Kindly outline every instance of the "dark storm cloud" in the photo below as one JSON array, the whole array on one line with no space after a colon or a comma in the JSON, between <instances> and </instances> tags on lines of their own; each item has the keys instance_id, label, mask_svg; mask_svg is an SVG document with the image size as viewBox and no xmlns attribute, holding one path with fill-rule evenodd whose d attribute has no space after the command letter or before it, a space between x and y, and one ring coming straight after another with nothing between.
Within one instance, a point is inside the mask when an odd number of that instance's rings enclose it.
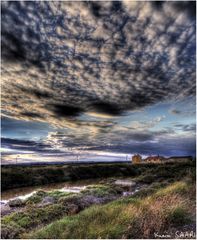
<instances>
[{"instance_id":1,"label":"dark storm cloud","mask_svg":"<svg viewBox=\"0 0 197 240\"><path fill-rule=\"evenodd\" d=\"M194 123L192 124L175 124L174 126L180 129L184 132L188 132L195 133L196 131L196 124Z\"/></svg>"},{"instance_id":2,"label":"dark storm cloud","mask_svg":"<svg viewBox=\"0 0 197 240\"><path fill-rule=\"evenodd\" d=\"M102 146L97 146L87 149L90 150L98 150L127 153L129 154L133 154L138 153L148 155L155 155L157 154L166 156L170 156L174 155L177 156L185 156L190 155L195 156L196 150L195 139L193 138L183 138L179 139L166 139L162 141L152 143L150 142L140 143L136 143L134 142L126 145L122 145Z\"/></svg>"},{"instance_id":3,"label":"dark storm cloud","mask_svg":"<svg viewBox=\"0 0 197 240\"><path fill-rule=\"evenodd\" d=\"M50 145L44 144L40 142L40 143L34 141L26 140L13 139L7 138L2 138L1 140L1 144L2 148L6 148L19 151L27 151L44 152L49 152L50 150Z\"/></svg>"},{"instance_id":4,"label":"dark storm cloud","mask_svg":"<svg viewBox=\"0 0 197 240\"><path fill-rule=\"evenodd\" d=\"M119 106L117 105L119 104L112 104L104 102L97 102L93 104L92 104L90 108L91 111L101 113L113 115L119 115L121 114L121 110Z\"/></svg>"},{"instance_id":5,"label":"dark storm cloud","mask_svg":"<svg viewBox=\"0 0 197 240\"><path fill-rule=\"evenodd\" d=\"M187 125L183 126L183 131L184 131L188 132L186 131L191 132L195 133L196 129L196 124L190 124L192 125Z\"/></svg>"},{"instance_id":6,"label":"dark storm cloud","mask_svg":"<svg viewBox=\"0 0 197 240\"><path fill-rule=\"evenodd\" d=\"M9 2L2 2L2 36L1 40L2 54L2 114L18 119L45 121L58 126L70 126L73 121L72 117L77 117L85 112L91 112L116 116L122 115L125 111L138 109L147 105L170 99L184 98L195 94L195 2L132 2L128 1L118 2L62 2L30 1L22 2L13 1ZM79 121L74 125L79 126Z\"/></svg>"},{"instance_id":7,"label":"dark storm cloud","mask_svg":"<svg viewBox=\"0 0 197 240\"><path fill-rule=\"evenodd\" d=\"M50 104L52 105L48 105L47 108L48 109L51 111L53 111L57 117L63 117L76 116L80 115L80 114L82 111L82 109L74 106L61 104Z\"/></svg>"},{"instance_id":8,"label":"dark storm cloud","mask_svg":"<svg viewBox=\"0 0 197 240\"><path fill-rule=\"evenodd\" d=\"M108 139L104 136L100 135L95 139L90 136L86 136L86 141L84 142L83 136L76 136L74 143L72 140L74 136L61 132L51 133L47 138L45 143L51 146L51 148L65 150L63 151L72 149L73 152L82 150L93 151L106 151L119 152L131 154L140 153L140 154L151 155L158 154L167 156L176 155L195 155L195 137L186 135L181 135L177 136L172 133L174 133L172 129L166 129L159 131L155 132L147 131L142 132L125 129L118 132L108 133Z\"/></svg>"},{"instance_id":9,"label":"dark storm cloud","mask_svg":"<svg viewBox=\"0 0 197 240\"><path fill-rule=\"evenodd\" d=\"M161 138L166 137L168 138L170 134L174 133L173 129L165 129L158 131L150 131L146 129L142 130L134 129L125 127L119 128L121 127L113 126L115 127L106 128L105 131L99 131L94 134L87 133L82 130L76 133L70 133L63 131L53 132L49 133L48 137L44 141L44 143L48 144L57 149L66 149L72 147L81 149L85 148L102 146L121 145L128 145L128 143L136 143L140 144L154 142Z\"/></svg>"},{"instance_id":10,"label":"dark storm cloud","mask_svg":"<svg viewBox=\"0 0 197 240\"><path fill-rule=\"evenodd\" d=\"M61 153L65 155L63 156L68 156L73 154L74 153L64 151L64 153L61 149L55 148L51 145L46 143L47 142L38 141L22 140L20 139L4 138L5 137L1 138L1 145L2 149L8 149L13 151L9 152L11 151L4 151L3 150L2 155L19 154L27 153L28 152L35 153L40 154L38 153L49 154L54 154Z\"/></svg>"}]
</instances>

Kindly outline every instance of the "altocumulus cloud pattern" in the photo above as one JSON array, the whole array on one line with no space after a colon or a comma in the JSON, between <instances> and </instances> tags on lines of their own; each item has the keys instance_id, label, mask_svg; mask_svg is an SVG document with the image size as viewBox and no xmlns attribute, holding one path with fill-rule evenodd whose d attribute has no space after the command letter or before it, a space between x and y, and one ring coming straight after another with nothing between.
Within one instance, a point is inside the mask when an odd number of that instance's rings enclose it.
<instances>
[{"instance_id":1,"label":"altocumulus cloud pattern","mask_svg":"<svg viewBox=\"0 0 197 240\"><path fill-rule=\"evenodd\" d=\"M76 118L86 112L101 115L119 116L130 110L137 110L148 105L171 99L181 99L195 94L195 2L91 2L18 2L2 2L2 37L1 41L2 51L2 114L17 119L42 121L59 126L78 126L85 123ZM102 124L97 123L100 128Z\"/></svg>"}]
</instances>

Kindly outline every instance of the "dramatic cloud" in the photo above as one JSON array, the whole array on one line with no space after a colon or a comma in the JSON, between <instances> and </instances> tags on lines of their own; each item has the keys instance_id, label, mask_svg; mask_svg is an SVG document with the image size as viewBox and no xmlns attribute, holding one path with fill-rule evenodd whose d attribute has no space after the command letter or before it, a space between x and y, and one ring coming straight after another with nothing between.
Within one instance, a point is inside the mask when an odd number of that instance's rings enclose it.
<instances>
[{"instance_id":1,"label":"dramatic cloud","mask_svg":"<svg viewBox=\"0 0 197 240\"><path fill-rule=\"evenodd\" d=\"M73 153L78 152L81 150L90 152L99 151L106 151L128 153L133 154L137 153L144 154L160 154L168 156L173 155L195 155L195 139L192 134L183 133L178 135L171 129L164 129L160 131L138 131L124 128L108 133L108 137L100 135L95 138L97 139L86 136L86 140L84 143L84 136L77 135L77 137L61 132L54 132L48 135L45 144L50 145L53 150L58 149L64 151L73 151ZM72 142L73 137L76 141Z\"/></svg>"},{"instance_id":2,"label":"dramatic cloud","mask_svg":"<svg viewBox=\"0 0 197 240\"><path fill-rule=\"evenodd\" d=\"M48 152L50 149L50 145L47 145L42 143L34 142L36 141L21 140L6 138L2 138L1 140L1 144L2 148L6 148L15 150L20 152L23 151L29 151L44 152L44 151Z\"/></svg>"},{"instance_id":3,"label":"dramatic cloud","mask_svg":"<svg viewBox=\"0 0 197 240\"><path fill-rule=\"evenodd\" d=\"M31 151L45 154L50 153L70 154L77 151L91 152L101 150L128 153L179 155L195 154L195 104L196 64L195 60L196 48L196 2L144 1L75 2L59 1L1 1L1 22L2 76L1 94L3 122L2 126L3 136L3 147L20 151Z\"/></svg>"},{"instance_id":4,"label":"dramatic cloud","mask_svg":"<svg viewBox=\"0 0 197 240\"><path fill-rule=\"evenodd\" d=\"M174 138L169 138L161 139L160 141L156 142L143 142L145 143L133 142L131 143L126 145L122 145L102 146L93 147L88 150L98 150L102 151L102 150L115 152L130 153L134 154L137 153L148 155L153 155L158 154L166 156L171 156L173 155L178 156L191 155L195 156L196 152L195 149L195 139L190 137L187 137L183 138L178 138L180 139Z\"/></svg>"},{"instance_id":5,"label":"dramatic cloud","mask_svg":"<svg viewBox=\"0 0 197 240\"><path fill-rule=\"evenodd\" d=\"M1 40L2 54L2 113L6 116L24 120L34 120L48 123L61 127L78 128L76 127L90 128L94 131L99 128L101 132L114 126L115 123L104 119L101 123L89 120L81 120L80 116L84 113L99 117L114 116L119 116L130 110L135 110L162 101L173 99L181 99L195 94L195 36L196 32L195 25L195 2L133 2L129 1L117 2L61 2L31 1L19 2L15 1L7 2L2 1L2 36Z\"/></svg>"}]
</instances>

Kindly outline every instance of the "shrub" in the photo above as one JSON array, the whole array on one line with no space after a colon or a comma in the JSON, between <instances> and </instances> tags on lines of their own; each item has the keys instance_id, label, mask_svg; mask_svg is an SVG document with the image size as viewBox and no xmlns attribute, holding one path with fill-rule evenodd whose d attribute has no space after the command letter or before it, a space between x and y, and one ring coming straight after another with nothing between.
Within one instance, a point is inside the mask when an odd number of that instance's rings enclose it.
<instances>
[{"instance_id":1,"label":"shrub","mask_svg":"<svg viewBox=\"0 0 197 240\"><path fill-rule=\"evenodd\" d=\"M1 224L1 239L17 239L19 235L20 232L22 232L22 229L18 226L15 224L11 225L7 224Z\"/></svg>"}]
</instances>

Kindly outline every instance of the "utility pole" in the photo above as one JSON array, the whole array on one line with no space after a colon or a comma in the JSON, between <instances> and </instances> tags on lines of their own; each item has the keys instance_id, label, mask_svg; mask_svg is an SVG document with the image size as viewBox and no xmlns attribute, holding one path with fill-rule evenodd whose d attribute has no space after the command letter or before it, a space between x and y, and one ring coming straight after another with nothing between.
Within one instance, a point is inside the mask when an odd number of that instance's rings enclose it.
<instances>
[{"instance_id":1,"label":"utility pole","mask_svg":"<svg viewBox=\"0 0 197 240\"><path fill-rule=\"evenodd\" d=\"M17 163L17 162L19 155L17 155L16 158L16 165Z\"/></svg>"}]
</instances>

